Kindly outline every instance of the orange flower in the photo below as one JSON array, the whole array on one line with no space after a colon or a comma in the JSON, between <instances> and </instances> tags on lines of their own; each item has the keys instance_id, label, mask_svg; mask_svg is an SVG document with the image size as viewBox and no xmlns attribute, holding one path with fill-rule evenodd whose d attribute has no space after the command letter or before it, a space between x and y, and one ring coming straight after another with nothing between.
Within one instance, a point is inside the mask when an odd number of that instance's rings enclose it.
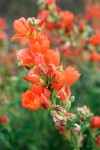
<instances>
[{"instance_id":1,"label":"orange flower","mask_svg":"<svg viewBox=\"0 0 100 150\"><path fill-rule=\"evenodd\" d=\"M97 46L95 45L100 45L100 33L97 33L91 36L93 37L90 38L90 42L94 45Z\"/></svg>"},{"instance_id":2,"label":"orange flower","mask_svg":"<svg viewBox=\"0 0 100 150\"><path fill-rule=\"evenodd\" d=\"M24 38L21 38L20 40L20 44L25 45L27 42L28 44L28 39Z\"/></svg>"},{"instance_id":3,"label":"orange flower","mask_svg":"<svg viewBox=\"0 0 100 150\"><path fill-rule=\"evenodd\" d=\"M26 109L34 110L38 110L40 106L41 105L42 105L44 109L48 109L50 106L50 100L48 99L50 96L50 91L44 87L40 85L36 86L38 85L31 84L31 90L32 91L28 90L24 93L22 95L22 106L28 108Z\"/></svg>"},{"instance_id":4,"label":"orange flower","mask_svg":"<svg viewBox=\"0 0 100 150\"><path fill-rule=\"evenodd\" d=\"M44 58L42 54L37 52L36 54L35 52L34 58L34 62L36 66L37 64L37 66L41 64L43 67L44 63Z\"/></svg>"},{"instance_id":5,"label":"orange flower","mask_svg":"<svg viewBox=\"0 0 100 150\"><path fill-rule=\"evenodd\" d=\"M59 64L60 59L60 55L58 51L56 50L57 51L49 50L48 50L46 54L44 56L44 60L46 64L46 65L53 64L53 65L58 66Z\"/></svg>"},{"instance_id":6,"label":"orange flower","mask_svg":"<svg viewBox=\"0 0 100 150\"><path fill-rule=\"evenodd\" d=\"M61 90L66 82L66 71L64 70L60 71L56 71L54 80L56 81L52 82L52 87L57 91Z\"/></svg>"},{"instance_id":7,"label":"orange flower","mask_svg":"<svg viewBox=\"0 0 100 150\"><path fill-rule=\"evenodd\" d=\"M33 84L31 84L31 89L34 93L35 95L39 95L41 100L41 104L44 109L49 109L50 105L50 100L49 99L50 95L50 91L43 86L40 85L39 87L39 85L37 86Z\"/></svg>"},{"instance_id":8,"label":"orange flower","mask_svg":"<svg viewBox=\"0 0 100 150\"><path fill-rule=\"evenodd\" d=\"M24 49L19 50L21 51L17 51L17 58L21 61L17 64L20 65L29 66L34 63L33 55L32 54L30 50L26 48Z\"/></svg>"},{"instance_id":9,"label":"orange flower","mask_svg":"<svg viewBox=\"0 0 100 150\"><path fill-rule=\"evenodd\" d=\"M67 66L66 73L66 83L68 84L72 84L76 82L80 76L80 72L79 74L75 69L74 71L74 67L73 69L70 65L68 68Z\"/></svg>"},{"instance_id":10,"label":"orange flower","mask_svg":"<svg viewBox=\"0 0 100 150\"><path fill-rule=\"evenodd\" d=\"M62 14L62 23L66 25L64 26L67 26L73 23L74 17L73 13L72 13L69 11L63 11Z\"/></svg>"},{"instance_id":11,"label":"orange flower","mask_svg":"<svg viewBox=\"0 0 100 150\"><path fill-rule=\"evenodd\" d=\"M41 18L47 19L49 15L49 12L47 10L43 9L40 11L39 10L38 18L42 19Z\"/></svg>"},{"instance_id":12,"label":"orange flower","mask_svg":"<svg viewBox=\"0 0 100 150\"><path fill-rule=\"evenodd\" d=\"M48 20L45 24L46 28L50 30L52 30L56 27L55 26L54 22L48 22Z\"/></svg>"},{"instance_id":13,"label":"orange flower","mask_svg":"<svg viewBox=\"0 0 100 150\"><path fill-rule=\"evenodd\" d=\"M37 95L41 96L41 93L43 93L44 87L45 86L32 84L31 85L30 87L32 91L35 95Z\"/></svg>"},{"instance_id":14,"label":"orange flower","mask_svg":"<svg viewBox=\"0 0 100 150\"><path fill-rule=\"evenodd\" d=\"M33 53L38 52L42 54L45 54L46 53L50 46L50 41L46 38L48 37L41 36L39 37L35 40L33 39L34 40L31 39L28 44L32 52Z\"/></svg>"},{"instance_id":15,"label":"orange flower","mask_svg":"<svg viewBox=\"0 0 100 150\"><path fill-rule=\"evenodd\" d=\"M15 20L14 23L14 25L13 26L16 33L11 39L11 41L12 41L18 38L25 38L29 36L31 31L33 28L32 28L24 17L20 18L19 20Z\"/></svg>"},{"instance_id":16,"label":"orange flower","mask_svg":"<svg viewBox=\"0 0 100 150\"><path fill-rule=\"evenodd\" d=\"M28 90L26 92L22 94L22 106L28 108L26 109L34 110L38 110L41 104L40 97L35 95L32 91Z\"/></svg>"},{"instance_id":17,"label":"orange flower","mask_svg":"<svg viewBox=\"0 0 100 150\"><path fill-rule=\"evenodd\" d=\"M36 74L37 76L38 72L38 66L35 66L30 70L28 75Z\"/></svg>"},{"instance_id":18,"label":"orange flower","mask_svg":"<svg viewBox=\"0 0 100 150\"><path fill-rule=\"evenodd\" d=\"M56 80L52 82L52 87L57 91L61 90L65 84L71 84L75 83L78 78L79 78L80 74L76 71L74 69L74 67L73 69L70 65L66 70L56 71L55 77L54 80ZM66 89L66 94L68 94L69 97L70 91L67 91L68 90L70 89Z\"/></svg>"},{"instance_id":19,"label":"orange flower","mask_svg":"<svg viewBox=\"0 0 100 150\"><path fill-rule=\"evenodd\" d=\"M90 61L96 62L100 61L100 54L96 53L98 52L93 52L90 56Z\"/></svg>"},{"instance_id":20,"label":"orange flower","mask_svg":"<svg viewBox=\"0 0 100 150\"><path fill-rule=\"evenodd\" d=\"M42 28L44 21L44 19L37 19L33 17L34 18L28 18L28 20L26 20L26 19L22 17L23 18L18 19L20 20L15 20L14 23L14 29L16 33L11 39L11 41L12 41L19 38L21 39L25 39L26 41L27 42L29 41L26 39L30 39L38 37L42 34Z\"/></svg>"}]
</instances>

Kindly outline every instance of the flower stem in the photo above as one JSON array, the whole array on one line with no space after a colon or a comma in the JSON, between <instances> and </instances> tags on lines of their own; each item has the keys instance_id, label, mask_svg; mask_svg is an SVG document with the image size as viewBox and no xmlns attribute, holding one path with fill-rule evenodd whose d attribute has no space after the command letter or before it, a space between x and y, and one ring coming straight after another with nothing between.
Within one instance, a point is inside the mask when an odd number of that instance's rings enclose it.
<instances>
[{"instance_id":1,"label":"flower stem","mask_svg":"<svg viewBox=\"0 0 100 150\"><path fill-rule=\"evenodd\" d=\"M74 150L80 150L78 141L78 137L72 132L74 131L71 131L72 141L69 142L72 142L72 147L73 145Z\"/></svg>"}]
</instances>

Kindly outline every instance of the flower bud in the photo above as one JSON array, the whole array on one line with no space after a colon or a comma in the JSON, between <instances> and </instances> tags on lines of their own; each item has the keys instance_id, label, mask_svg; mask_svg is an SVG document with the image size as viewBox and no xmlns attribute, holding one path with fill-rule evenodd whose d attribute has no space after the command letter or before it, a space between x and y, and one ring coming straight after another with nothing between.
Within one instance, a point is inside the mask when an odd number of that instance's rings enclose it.
<instances>
[{"instance_id":1,"label":"flower bud","mask_svg":"<svg viewBox=\"0 0 100 150\"><path fill-rule=\"evenodd\" d=\"M72 102L76 99L75 98L74 96L71 96L69 100Z\"/></svg>"},{"instance_id":2,"label":"flower bud","mask_svg":"<svg viewBox=\"0 0 100 150\"><path fill-rule=\"evenodd\" d=\"M65 89L61 89L58 93L58 95L60 99L62 102L66 102L67 98L67 96L64 90Z\"/></svg>"},{"instance_id":3,"label":"flower bud","mask_svg":"<svg viewBox=\"0 0 100 150\"><path fill-rule=\"evenodd\" d=\"M58 129L59 131L63 131L67 128L61 123L63 122L56 122L55 125L56 129Z\"/></svg>"},{"instance_id":4,"label":"flower bud","mask_svg":"<svg viewBox=\"0 0 100 150\"><path fill-rule=\"evenodd\" d=\"M65 91L68 97L71 95L70 86L68 84L65 89Z\"/></svg>"},{"instance_id":5,"label":"flower bud","mask_svg":"<svg viewBox=\"0 0 100 150\"><path fill-rule=\"evenodd\" d=\"M33 27L33 22L32 18L28 18L27 21L31 27L32 25Z\"/></svg>"},{"instance_id":6,"label":"flower bud","mask_svg":"<svg viewBox=\"0 0 100 150\"><path fill-rule=\"evenodd\" d=\"M79 132L81 128L78 124L75 124L75 127L73 129L74 132Z\"/></svg>"},{"instance_id":7,"label":"flower bud","mask_svg":"<svg viewBox=\"0 0 100 150\"><path fill-rule=\"evenodd\" d=\"M40 73L41 76L45 76L46 74L46 72L40 63L38 66L39 75Z\"/></svg>"},{"instance_id":8,"label":"flower bud","mask_svg":"<svg viewBox=\"0 0 100 150\"><path fill-rule=\"evenodd\" d=\"M42 19L38 22L38 26L42 26L44 22L44 18Z\"/></svg>"},{"instance_id":9,"label":"flower bud","mask_svg":"<svg viewBox=\"0 0 100 150\"><path fill-rule=\"evenodd\" d=\"M29 81L29 77L27 76L23 76L23 79L27 81Z\"/></svg>"},{"instance_id":10,"label":"flower bud","mask_svg":"<svg viewBox=\"0 0 100 150\"><path fill-rule=\"evenodd\" d=\"M65 107L67 111L69 110L71 106L71 102L68 100Z\"/></svg>"},{"instance_id":11,"label":"flower bud","mask_svg":"<svg viewBox=\"0 0 100 150\"><path fill-rule=\"evenodd\" d=\"M0 117L0 120L1 124L6 124L8 120L7 116L5 115L4 115Z\"/></svg>"},{"instance_id":12,"label":"flower bud","mask_svg":"<svg viewBox=\"0 0 100 150\"><path fill-rule=\"evenodd\" d=\"M57 105L53 107L54 110L62 112L62 113L66 113L66 110L61 107L58 105Z\"/></svg>"},{"instance_id":13,"label":"flower bud","mask_svg":"<svg viewBox=\"0 0 100 150\"><path fill-rule=\"evenodd\" d=\"M56 111L52 111L51 114L53 117L54 122L61 121L64 119L62 116L58 115Z\"/></svg>"},{"instance_id":14,"label":"flower bud","mask_svg":"<svg viewBox=\"0 0 100 150\"><path fill-rule=\"evenodd\" d=\"M48 100L44 94L41 94L41 104L44 109L49 109L51 104L49 98Z\"/></svg>"},{"instance_id":15,"label":"flower bud","mask_svg":"<svg viewBox=\"0 0 100 150\"><path fill-rule=\"evenodd\" d=\"M100 116L94 116L93 118L92 116L91 122L91 126L94 128L100 128Z\"/></svg>"}]
</instances>

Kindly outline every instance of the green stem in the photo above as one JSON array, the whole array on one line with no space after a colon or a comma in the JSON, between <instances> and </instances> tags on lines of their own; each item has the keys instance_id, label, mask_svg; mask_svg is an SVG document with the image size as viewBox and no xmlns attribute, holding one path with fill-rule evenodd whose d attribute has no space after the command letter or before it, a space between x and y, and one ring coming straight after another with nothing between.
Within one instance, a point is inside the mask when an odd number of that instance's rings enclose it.
<instances>
[{"instance_id":1,"label":"green stem","mask_svg":"<svg viewBox=\"0 0 100 150\"><path fill-rule=\"evenodd\" d=\"M89 132L92 145L95 150L96 150L96 147L95 138L93 134L93 130L92 132L90 128Z\"/></svg>"},{"instance_id":2,"label":"green stem","mask_svg":"<svg viewBox=\"0 0 100 150\"><path fill-rule=\"evenodd\" d=\"M74 150L80 150L78 140L78 138L73 132L72 130L71 133L72 139L70 140L73 140L69 142L72 142L72 147L73 145Z\"/></svg>"}]
</instances>

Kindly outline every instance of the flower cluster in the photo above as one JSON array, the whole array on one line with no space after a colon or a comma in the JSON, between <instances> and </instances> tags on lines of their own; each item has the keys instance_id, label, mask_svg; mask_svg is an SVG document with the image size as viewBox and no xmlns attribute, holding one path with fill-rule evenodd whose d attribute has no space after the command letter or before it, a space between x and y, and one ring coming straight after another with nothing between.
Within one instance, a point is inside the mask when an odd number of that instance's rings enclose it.
<instances>
[{"instance_id":1,"label":"flower cluster","mask_svg":"<svg viewBox=\"0 0 100 150\"><path fill-rule=\"evenodd\" d=\"M90 37L90 42L94 45L96 45L94 46L100 45L100 33L96 33L95 35L92 35L91 39Z\"/></svg>"},{"instance_id":2,"label":"flower cluster","mask_svg":"<svg viewBox=\"0 0 100 150\"><path fill-rule=\"evenodd\" d=\"M92 51L90 56L90 60L96 62L100 62L100 50L99 52L100 46L100 33L97 33L93 34L90 38L91 47L91 51ZM96 48L96 52L95 50Z\"/></svg>"},{"instance_id":3,"label":"flower cluster","mask_svg":"<svg viewBox=\"0 0 100 150\"><path fill-rule=\"evenodd\" d=\"M25 66L29 71L28 75L23 77L26 81L30 82L30 90L28 90L24 93L22 95L22 105L27 108L31 110L36 110L42 107L42 108L47 109L51 108L55 103L56 105L56 98L58 97L64 104L68 103L71 94L70 89L70 85L74 84L77 80L81 74L76 71L70 66L65 69L64 70L62 65L59 65L60 59L60 55L58 51L58 50L53 51L50 47L50 43L46 36L43 34L43 30L44 24L43 25L44 20L42 18L41 20L33 18L28 18L26 21L24 18L20 18L20 19L15 21L14 24L14 29L16 33L11 39L11 40L15 40L16 38L23 39L27 42L29 48L25 48L18 51L17 52L17 58L19 59L19 63L17 63L21 66Z\"/></svg>"},{"instance_id":4,"label":"flower cluster","mask_svg":"<svg viewBox=\"0 0 100 150\"><path fill-rule=\"evenodd\" d=\"M82 62L92 61L93 62L99 62L100 60L100 55L98 51L99 48L96 47L97 44L98 46L99 36L96 36L91 42L91 35L95 34L94 31L94 29L92 29L88 22L89 20L89 13L87 17L87 15L82 16L79 14L76 16L71 12L67 10L65 11L64 11L59 7L56 5L56 1L51 1L51 3L48 3L47 0L43 1L44 0L38 0L38 3L40 11L39 10L38 17L41 18L45 18L45 25L47 29L47 31L46 33L50 40L53 46L55 46L59 47L59 51L61 52L69 59L77 57L77 59L82 60L83 60ZM93 42L95 43L94 47L92 46ZM74 62L77 63L77 61ZM98 41L97 39L98 37ZM57 42L54 42L55 41Z\"/></svg>"},{"instance_id":5,"label":"flower cluster","mask_svg":"<svg viewBox=\"0 0 100 150\"><path fill-rule=\"evenodd\" d=\"M99 26L100 22L100 1L98 0L95 1L91 0L86 0L85 2L86 12L86 16L88 16L89 22L91 20L92 27L93 27L96 32L100 32L100 24Z\"/></svg>"},{"instance_id":6,"label":"flower cluster","mask_svg":"<svg viewBox=\"0 0 100 150\"><path fill-rule=\"evenodd\" d=\"M51 1L51 3L48 3L48 0L42 1L44 0L38 0L38 4L40 8L40 10L38 14L38 17L41 18L45 18L46 20L45 24L46 28L50 30L54 30L56 29L60 32L62 32L66 34L73 28L74 24L74 15L73 13L69 11L65 11L61 10L61 8L56 5L56 1Z\"/></svg>"},{"instance_id":7,"label":"flower cluster","mask_svg":"<svg viewBox=\"0 0 100 150\"><path fill-rule=\"evenodd\" d=\"M72 145L78 149L79 148L84 148L84 143L87 142L88 142L88 145L91 141L91 139L93 140L91 144L91 148L95 148L96 150L96 143L99 147L100 145L100 134L99 136L100 130L100 116L93 116L93 113L91 113L90 108L86 107L87 106L77 108L77 112L75 113L69 113L67 108L65 109L57 105L53 108L51 114L53 117L53 118L55 125L56 128L62 136L72 143Z\"/></svg>"},{"instance_id":8,"label":"flower cluster","mask_svg":"<svg viewBox=\"0 0 100 150\"><path fill-rule=\"evenodd\" d=\"M72 12L68 11L62 11L60 7L56 7L56 5L54 2L52 5L48 5L46 1L45 2L45 7L41 10L40 11L38 15L39 18L44 18L46 19L46 23L45 25L47 29L51 30L55 30L55 28L57 29L64 30L64 33L68 33L66 32L71 29L72 27L73 29L74 23L74 14ZM53 13L51 12L54 11Z\"/></svg>"}]
</instances>

